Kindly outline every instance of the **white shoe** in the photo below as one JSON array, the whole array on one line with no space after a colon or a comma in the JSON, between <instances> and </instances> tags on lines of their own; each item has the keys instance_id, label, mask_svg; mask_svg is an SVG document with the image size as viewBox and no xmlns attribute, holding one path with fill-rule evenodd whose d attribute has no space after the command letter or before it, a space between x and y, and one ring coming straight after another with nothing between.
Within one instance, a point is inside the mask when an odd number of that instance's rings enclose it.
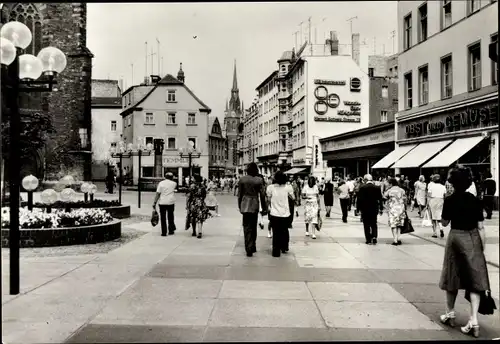
<instances>
[{"instance_id":1,"label":"white shoe","mask_svg":"<svg viewBox=\"0 0 500 344\"><path fill-rule=\"evenodd\" d=\"M313 234L311 237L313 238L311 239L316 239L316 235Z\"/></svg>"},{"instance_id":2,"label":"white shoe","mask_svg":"<svg viewBox=\"0 0 500 344\"><path fill-rule=\"evenodd\" d=\"M272 233L270 232L269 231L267 237L270 238L272 238Z\"/></svg>"},{"instance_id":3,"label":"white shoe","mask_svg":"<svg viewBox=\"0 0 500 344\"><path fill-rule=\"evenodd\" d=\"M309 236L310 235L308 231L306 231L305 236Z\"/></svg>"}]
</instances>

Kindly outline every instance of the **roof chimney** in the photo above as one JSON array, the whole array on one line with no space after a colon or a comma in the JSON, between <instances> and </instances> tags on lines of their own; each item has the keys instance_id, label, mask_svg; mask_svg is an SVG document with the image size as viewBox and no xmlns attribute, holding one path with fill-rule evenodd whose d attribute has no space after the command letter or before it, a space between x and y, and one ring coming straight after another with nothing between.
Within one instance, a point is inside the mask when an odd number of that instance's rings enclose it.
<instances>
[{"instance_id":1,"label":"roof chimney","mask_svg":"<svg viewBox=\"0 0 500 344\"><path fill-rule=\"evenodd\" d=\"M352 58L356 63L359 67L360 63L360 37L359 33L356 33L352 34Z\"/></svg>"},{"instance_id":2,"label":"roof chimney","mask_svg":"<svg viewBox=\"0 0 500 344\"><path fill-rule=\"evenodd\" d=\"M339 53L339 43L336 31L330 31L330 41L329 39L331 54L337 56Z\"/></svg>"},{"instance_id":3,"label":"roof chimney","mask_svg":"<svg viewBox=\"0 0 500 344\"><path fill-rule=\"evenodd\" d=\"M150 75L151 80L151 84L155 84L161 80L160 76L156 75Z\"/></svg>"}]
</instances>

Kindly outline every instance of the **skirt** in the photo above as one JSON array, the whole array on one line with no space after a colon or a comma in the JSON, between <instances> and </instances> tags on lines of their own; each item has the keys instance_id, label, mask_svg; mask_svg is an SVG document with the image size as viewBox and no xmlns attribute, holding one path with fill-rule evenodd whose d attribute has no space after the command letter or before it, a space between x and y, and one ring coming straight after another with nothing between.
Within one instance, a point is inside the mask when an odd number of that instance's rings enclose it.
<instances>
[{"instance_id":1,"label":"skirt","mask_svg":"<svg viewBox=\"0 0 500 344\"><path fill-rule=\"evenodd\" d=\"M314 200L306 200L304 208L304 221L305 223L318 224L318 215L319 207L318 203L315 198Z\"/></svg>"},{"instance_id":2,"label":"skirt","mask_svg":"<svg viewBox=\"0 0 500 344\"><path fill-rule=\"evenodd\" d=\"M470 231L451 229L448 236L446 244L442 271L439 286L443 290L449 291L464 290L475 292L480 292L490 290L490 286L486 261L480 236L478 230L476 229Z\"/></svg>"},{"instance_id":3,"label":"skirt","mask_svg":"<svg viewBox=\"0 0 500 344\"><path fill-rule=\"evenodd\" d=\"M429 211L430 209L431 220L441 220L441 216L444 202L444 199L440 198L430 198L428 203Z\"/></svg>"},{"instance_id":4,"label":"skirt","mask_svg":"<svg viewBox=\"0 0 500 344\"><path fill-rule=\"evenodd\" d=\"M333 194L331 193L325 193L324 196L324 205L327 206L333 206L334 200Z\"/></svg>"}]
</instances>

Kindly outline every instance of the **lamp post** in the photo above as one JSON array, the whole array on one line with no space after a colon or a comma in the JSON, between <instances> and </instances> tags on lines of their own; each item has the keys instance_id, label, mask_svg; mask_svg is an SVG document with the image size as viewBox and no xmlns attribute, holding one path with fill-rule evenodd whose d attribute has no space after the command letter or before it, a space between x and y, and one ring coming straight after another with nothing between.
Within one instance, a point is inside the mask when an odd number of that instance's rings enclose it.
<instances>
[{"instance_id":1,"label":"lamp post","mask_svg":"<svg viewBox=\"0 0 500 344\"><path fill-rule=\"evenodd\" d=\"M179 150L179 154L181 158L188 158L189 178L189 185L191 184L192 176L192 159L195 158L195 159L200 157L201 156L201 152L197 150L194 146L194 142L193 141L189 141L188 143L188 147L186 148L180 148Z\"/></svg>"},{"instance_id":2,"label":"lamp post","mask_svg":"<svg viewBox=\"0 0 500 344\"><path fill-rule=\"evenodd\" d=\"M153 144L150 143L145 146L143 145L143 141L141 137L138 137L136 146L130 142L125 150L125 143L122 141L119 142L118 147L118 153L112 147L110 150L111 156L114 158L119 158L120 171L119 196L119 202L121 205L122 193L123 171L122 161L123 162L123 157L128 158L135 156L138 156L138 208L142 207L141 206L141 172L142 156L150 156L153 149Z\"/></svg>"},{"instance_id":3,"label":"lamp post","mask_svg":"<svg viewBox=\"0 0 500 344\"><path fill-rule=\"evenodd\" d=\"M37 188L39 184L39 179L32 175L30 175L23 178L22 183L23 188L27 191L28 195L28 210L32 211L33 209L33 191Z\"/></svg>"},{"instance_id":4,"label":"lamp post","mask_svg":"<svg viewBox=\"0 0 500 344\"><path fill-rule=\"evenodd\" d=\"M64 53L55 47L48 47L41 49L37 56L29 54L23 54L23 50L27 48L32 42L32 34L27 26L17 21L12 21L3 25L0 31L0 62L6 70L2 75L6 90L9 94L6 98L9 111L10 136L9 173L10 202L10 230L9 234L10 256L10 295L19 295L20 284L19 267L19 242L20 238L19 221L20 179L19 175L20 165L20 141L21 121L19 111L19 92L50 92L56 83L54 79L56 75L64 70L67 62ZM43 79L37 81L44 73Z\"/></svg>"}]
</instances>

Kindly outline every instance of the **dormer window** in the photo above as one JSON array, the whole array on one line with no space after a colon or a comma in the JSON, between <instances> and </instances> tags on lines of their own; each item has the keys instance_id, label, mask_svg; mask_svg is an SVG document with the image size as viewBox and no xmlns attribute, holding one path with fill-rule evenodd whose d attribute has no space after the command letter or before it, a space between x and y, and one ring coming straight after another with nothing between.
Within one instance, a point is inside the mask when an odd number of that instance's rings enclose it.
<instances>
[{"instance_id":1,"label":"dormer window","mask_svg":"<svg viewBox=\"0 0 500 344\"><path fill-rule=\"evenodd\" d=\"M176 95L175 90L168 90L167 93L167 102L176 102Z\"/></svg>"}]
</instances>

